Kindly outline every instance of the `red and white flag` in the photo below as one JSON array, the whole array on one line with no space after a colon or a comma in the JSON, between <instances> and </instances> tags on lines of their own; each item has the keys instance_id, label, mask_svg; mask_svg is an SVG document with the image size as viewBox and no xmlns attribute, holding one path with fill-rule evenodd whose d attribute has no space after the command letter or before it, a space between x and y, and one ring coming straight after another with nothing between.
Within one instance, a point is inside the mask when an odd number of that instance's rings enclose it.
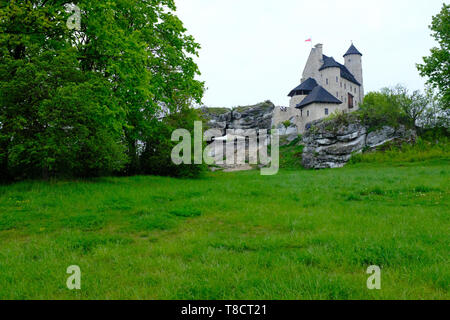
<instances>
[{"instance_id":1,"label":"red and white flag","mask_svg":"<svg viewBox=\"0 0 450 320\"><path fill-rule=\"evenodd\" d=\"M312 42L312 39L311 38L307 38L309 39L305 40L305 42Z\"/></svg>"}]
</instances>

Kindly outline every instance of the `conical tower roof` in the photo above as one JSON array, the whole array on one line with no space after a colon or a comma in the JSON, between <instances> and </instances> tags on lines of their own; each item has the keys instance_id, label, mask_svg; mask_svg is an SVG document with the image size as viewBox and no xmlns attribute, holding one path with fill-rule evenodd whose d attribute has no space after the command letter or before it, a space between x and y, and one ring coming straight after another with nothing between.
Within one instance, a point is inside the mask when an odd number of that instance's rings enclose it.
<instances>
[{"instance_id":1,"label":"conical tower roof","mask_svg":"<svg viewBox=\"0 0 450 320\"><path fill-rule=\"evenodd\" d=\"M344 57L348 55L354 55L354 54L362 56L362 55L359 51L353 44L353 42L350 47L344 55Z\"/></svg>"}]
</instances>

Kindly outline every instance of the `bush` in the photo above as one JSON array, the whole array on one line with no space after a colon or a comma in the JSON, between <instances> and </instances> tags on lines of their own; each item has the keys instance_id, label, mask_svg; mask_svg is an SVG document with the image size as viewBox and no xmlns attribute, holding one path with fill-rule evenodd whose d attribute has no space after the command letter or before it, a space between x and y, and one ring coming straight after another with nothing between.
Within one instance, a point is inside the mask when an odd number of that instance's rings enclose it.
<instances>
[{"instance_id":1,"label":"bush","mask_svg":"<svg viewBox=\"0 0 450 320\"><path fill-rule=\"evenodd\" d=\"M291 122L292 121L288 120L283 122L282 123L285 128L289 128L291 126Z\"/></svg>"},{"instance_id":2,"label":"bush","mask_svg":"<svg viewBox=\"0 0 450 320\"><path fill-rule=\"evenodd\" d=\"M404 111L403 111L399 102L399 98L393 95L388 91L387 90L380 92L371 92L366 95L358 113L363 124L369 127L370 130L375 130L385 126L390 126L396 128L401 124L410 126L412 125Z\"/></svg>"}]
</instances>

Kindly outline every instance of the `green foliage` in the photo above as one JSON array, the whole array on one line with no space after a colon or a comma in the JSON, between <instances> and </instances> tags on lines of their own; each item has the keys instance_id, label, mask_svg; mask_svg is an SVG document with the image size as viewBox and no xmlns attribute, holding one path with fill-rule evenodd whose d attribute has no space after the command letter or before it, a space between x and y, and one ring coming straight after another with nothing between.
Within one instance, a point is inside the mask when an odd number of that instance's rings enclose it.
<instances>
[{"instance_id":1,"label":"green foliage","mask_svg":"<svg viewBox=\"0 0 450 320\"><path fill-rule=\"evenodd\" d=\"M405 97L403 93L398 93L391 89L386 88L379 92L371 92L366 95L363 102L360 106L358 113L362 122L372 130L378 129L384 126L390 126L396 128L401 124L408 125L412 125L402 107L401 102Z\"/></svg>"},{"instance_id":2,"label":"green foliage","mask_svg":"<svg viewBox=\"0 0 450 320\"><path fill-rule=\"evenodd\" d=\"M422 161L438 159L450 159L450 144L447 137L441 137L438 141L434 140L433 142L418 138L415 144L406 144L398 145L394 143L385 145L378 148L378 150L357 154L353 155L348 164L365 163L383 163L387 164L420 162Z\"/></svg>"},{"instance_id":3,"label":"green foliage","mask_svg":"<svg viewBox=\"0 0 450 320\"><path fill-rule=\"evenodd\" d=\"M20 2L13 1L0 9L1 24L0 49L0 152L2 171L17 178L57 175L93 175L120 169L126 161L120 144L121 118L121 110L116 102L110 99L111 88L109 82L98 74L82 72L79 67L77 52L66 40L72 39L68 29L61 23L66 17L57 6L36 6L34 9L29 1Z\"/></svg>"},{"instance_id":4,"label":"green foliage","mask_svg":"<svg viewBox=\"0 0 450 320\"><path fill-rule=\"evenodd\" d=\"M433 37L440 46L431 49L431 55L423 58L424 63L416 65L421 75L428 78L428 83L434 88L438 89L440 97L445 109L450 109L450 5L444 3L440 13L433 17L430 27Z\"/></svg>"},{"instance_id":5,"label":"green foliage","mask_svg":"<svg viewBox=\"0 0 450 320\"><path fill-rule=\"evenodd\" d=\"M282 123L285 128L289 128L291 126L291 122L292 121L288 120L283 122Z\"/></svg>"},{"instance_id":6,"label":"green foliage","mask_svg":"<svg viewBox=\"0 0 450 320\"><path fill-rule=\"evenodd\" d=\"M194 164L194 122L201 120L198 110L189 108L173 113L154 125L150 134L145 143L142 155L140 157L140 166L145 174L179 177L188 177L193 178L198 176L208 168L205 164L198 165ZM171 136L174 129L182 128L189 131L191 135L191 158L191 164L174 165L171 159L171 155L172 149L180 142L171 142ZM206 145L203 142L203 147Z\"/></svg>"},{"instance_id":7,"label":"green foliage","mask_svg":"<svg viewBox=\"0 0 450 320\"><path fill-rule=\"evenodd\" d=\"M427 92L428 102L429 102L425 109L418 119L418 125L421 129L421 131L450 131L450 108L446 107L445 106L441 99L439 99L439 95L435 94L433 90L429 89Z\"/></svg>"},{"instance_id":8,"label":"green foliage","mask_svg":"<svg viewBox=\"0 0 450 320\"><path fill-rule=\"evenodd\" d=\"M411 93L404 87L398 85L393 88L384 88L379 92L371 92L366 95L360 109L356 113L364 124L368 126L372 131L386 125L396 128L400 125L418 129L418 130L436 128L449 128L449 114L450 110L445 108L442 103L436 96L430 88L424 94L419 91L415 91ZM349 116L341 115L348 118Z\"/></svg>"},{"instance_id":9,"label":"green foliage","mask_svg":"<svg viewBox=\"0 0 450 320\"><path fill-rule=\"evenodd\" d=\"M65 26L69 15L63 8L64 1L49 1L27 0L23 1L1 1L0 16L0 178L11 177L18 179L32 177L71 176L93 176L117 172L132 174L144 171L140 164L149 160L141 159L140 142L169 146L168 135L162 132L156 138L151 134L162 131L160 118L181 113L191 108L192 104L200 102L204 88L203 83L193 79L199 71L192 57L197 55L199 46L191 36L187 35L182 23L173 13L176 9L173 0L74 1L82 10L81 31L71 31Z\"/></svg>"},{"instance_id":10,"label":"green foliage","mask_svg":"<svg viewBox=\"0 0 450 320\"><path fill-rule=\"evenodd\" d=\"M356 113L346 113L342 111L336 111L327 117L325 120L327 124L325 128L326 129L332 132L336 132L341 126L347 126L351 123L357 122L358 118L355 114ZM317 128L315 128L316 130L317 132Z\"/></svg>"}]
</instances>

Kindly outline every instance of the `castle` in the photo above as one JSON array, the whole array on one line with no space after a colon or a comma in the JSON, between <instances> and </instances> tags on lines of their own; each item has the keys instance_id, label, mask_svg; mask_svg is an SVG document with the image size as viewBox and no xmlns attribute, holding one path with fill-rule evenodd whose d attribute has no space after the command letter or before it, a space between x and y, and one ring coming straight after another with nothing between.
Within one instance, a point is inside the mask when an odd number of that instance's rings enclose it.
<instances>
[{"instance_id":1,"label":"castle","mask_svg":"<svg viewBox=\"0 0 450 320\"><path fill-rule=\"evenodd\" d=\"M344 55L345 62L343 66L332 57L329 57L323 54L323 44L317 44L311 51L303 72L300 85L291 90L288 96L290 97L290 107L276 110L274 115L277 123L289 120L297 126L299 133L304 133L310 122L327 117L336 111L347 112L357 110L363 99L364 95L362 63L362 55L353 44L350 47Z\"/></svg>"}]
</instances>

